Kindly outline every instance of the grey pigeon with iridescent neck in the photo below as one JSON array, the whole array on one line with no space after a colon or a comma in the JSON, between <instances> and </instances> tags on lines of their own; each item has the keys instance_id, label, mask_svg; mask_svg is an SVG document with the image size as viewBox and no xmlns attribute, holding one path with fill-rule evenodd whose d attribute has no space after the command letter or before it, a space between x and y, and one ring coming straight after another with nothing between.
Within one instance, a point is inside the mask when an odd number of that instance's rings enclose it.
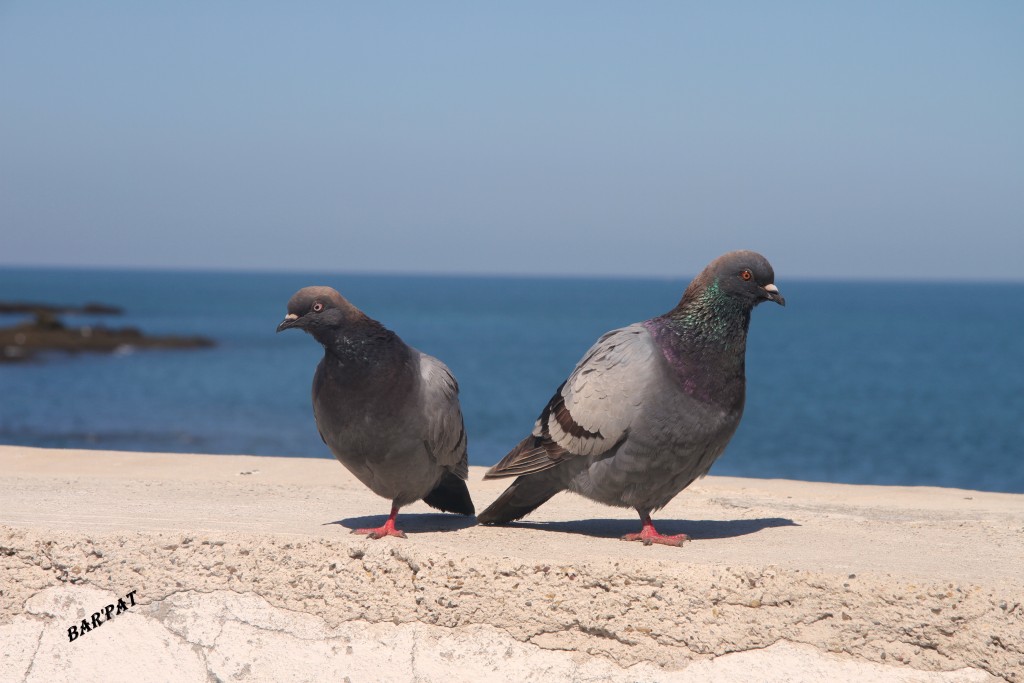
<instances>
[{"instance_id":1,"label":"grey pigeon with iridescent neck","mask_svg":"<svg viewBox=\"0 0 1024 683\"><path fill-rule=\"evenodd\" d=\"M288 303L288 313L276 331L295 328L309 332L324 348L324 355L314 374L312 393L314 415L320 435L335 457L374 493L392 501L391 515L382 527L352 531L372 538L406 535L394 526L399 509L419 499L440 510L470 515L475 511L465 481L468 475L467 442L458 396L458 385L450 370L439 360L408 346L393 332L352 305L330 287L306 287L295 294Z\"/></svg>"},{"instance_id":2,"label":"grey pigeon with iridescent neck","mask_svg":"<svg viewBox=\"0 0 1024 683\"><path fill-rule=\"evenodd\" d=\"M531 433L486 474L485 478L518 477L477 519L484 524L506 523L524 517L563 489L609 505L635 508L642 519L641 531L623 539L680 546L687 538L684 534L669 536L656 532L650 516L705 473L722 453L740 423L745 399L745 356L747 333L752 309L764 300L786 305L774 281L774 271L766 258L752 251L734 251L717 258L694 279L675 308L662 316L607 333L589 350L543 410Z\"/></svg>"}]
</instances>

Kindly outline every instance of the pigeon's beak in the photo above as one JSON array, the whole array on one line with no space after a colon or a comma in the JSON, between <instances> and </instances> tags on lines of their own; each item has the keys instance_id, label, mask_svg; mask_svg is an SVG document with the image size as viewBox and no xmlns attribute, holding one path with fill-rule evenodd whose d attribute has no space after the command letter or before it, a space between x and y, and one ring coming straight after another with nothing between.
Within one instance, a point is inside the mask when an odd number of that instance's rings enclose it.
<instances>
[{"instance_id":1,"label":"pigeon's beak","mask_svg":"<svg viewBox=\"0 0 1024 683\"><path fill-rule=\"evenodd\" d=\"M773 301L782 306L785 306L785 299L774 284L768 284L761 288L765 291L767 299Z\"/></svg>"},{"instance_id":2,"label":"pigeon's beak","mask_svg":"<svg viewBox=\"0 0 1024 683\"><path fill-rule=\"evenodd\" d=\"M298 315L293 313L289 313L279 325L276 329L277 333L295 326L296 321L300 318Z\"/></svg>"}]
</instances>

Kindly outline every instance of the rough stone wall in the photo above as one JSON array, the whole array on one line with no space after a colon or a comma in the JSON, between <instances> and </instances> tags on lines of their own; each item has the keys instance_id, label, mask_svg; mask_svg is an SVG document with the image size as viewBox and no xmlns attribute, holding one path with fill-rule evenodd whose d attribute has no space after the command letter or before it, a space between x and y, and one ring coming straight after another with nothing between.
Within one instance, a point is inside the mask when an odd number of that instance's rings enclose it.
<instances>
[{"instance_id":1,"label":"rough stone wall","mask_svg":"<svg viewBox=\"0 0 1024 683\"><path fill-rule=\"evenodd\" d=\"M427 661L473 673L475 666L509 666L511 671L583 680L687 680L728 655L797 647L788 653L843 655L829 665L868 664L887 674L878 680L991 680L993 676L1014 683L1024 683L1024 597L1018 584L981 586L938 580L912 582L880 574L837 575L771 567L646 563L642 559L545 564L508 558L460 555L399 541L333 540L304 537L155 532L91 534L0 528L0 635L4 640L3 670L30 680L60 680L44 677L61 669L61 655L119 647L114 634L128 628L162 644L167 666L187 668L185 680L272 679L275 666L292 659L272 657L267 640L276 631L313 661L333 662L330 679L376 680L381 663L369 654L391 652L402 669L429 681ZM65 618L83 611L93 595L96 609L134 589L139 605L68 647ZM940 678L923 678L922 672L947 672ZM436 680L464 680L448 674ZM179 654L180 645L196 657Z\"/></svg>"}]
</instances>

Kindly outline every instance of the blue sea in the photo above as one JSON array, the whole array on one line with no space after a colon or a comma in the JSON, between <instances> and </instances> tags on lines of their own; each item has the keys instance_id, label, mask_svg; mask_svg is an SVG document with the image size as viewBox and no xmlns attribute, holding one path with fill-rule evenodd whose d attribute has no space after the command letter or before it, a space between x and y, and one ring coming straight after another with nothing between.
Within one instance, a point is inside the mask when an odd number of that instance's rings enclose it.
<instances>
[{"instance_id":1,"label":"blue sea","mask_svg":"<svg viewBox=\"0 0 1024 683\"><path fill-rule=\"evenodd\" d=\"M460 382L472 465L492 465L529 431L537 414L591 343L603 332L665 312L676 304L689 279L599 279L85 270L0 268L0 299L76 305L95 301L124 307L121 317L67 316L66 323L137 327L152 334L198 334L214 338L215 349L49 357L32 363L0 365L0 443L47 447L290 456L331 457L317 435L310 406L310 382L322 350L309 336L298 332L274 334L291 293L306 285L329 284L416 347L447 362ZM1024 283L942 283L787 281L777 281L789 304L784 308L767 303L753 312L747 359L748 395L744 422L711 474L872 484L929 485L1024 493ZM2 326L16 322L14 316L0 316Z\"/></svg>"}]
</instances>

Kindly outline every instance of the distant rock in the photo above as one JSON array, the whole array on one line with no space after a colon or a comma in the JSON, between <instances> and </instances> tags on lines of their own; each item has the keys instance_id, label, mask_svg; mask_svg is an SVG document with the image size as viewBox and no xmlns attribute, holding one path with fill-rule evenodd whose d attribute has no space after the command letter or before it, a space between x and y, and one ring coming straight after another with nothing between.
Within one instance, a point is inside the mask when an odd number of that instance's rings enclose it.
<instances>
[{"instance_id":1,"label":"distant rock","mask_svg":"<svg viewBox=\"0 0 1024 683\"><path fill-rule=\"evenodd\" d=\"M61 314L117 315L123 312L120 308L103 304L90 303L80 307L57 306L44 304L13 302L0 302L0 314L30 314L33 319L0 329L0 363L26 361L48 352L76 353L82 352L119 353L136 349L174 349L207 348L214 346L213 340L197 336L148 336L138 329L129 327L116 329L100 325L92 326L68 327L57 316Z\"/></svg>"}]
</instances>

